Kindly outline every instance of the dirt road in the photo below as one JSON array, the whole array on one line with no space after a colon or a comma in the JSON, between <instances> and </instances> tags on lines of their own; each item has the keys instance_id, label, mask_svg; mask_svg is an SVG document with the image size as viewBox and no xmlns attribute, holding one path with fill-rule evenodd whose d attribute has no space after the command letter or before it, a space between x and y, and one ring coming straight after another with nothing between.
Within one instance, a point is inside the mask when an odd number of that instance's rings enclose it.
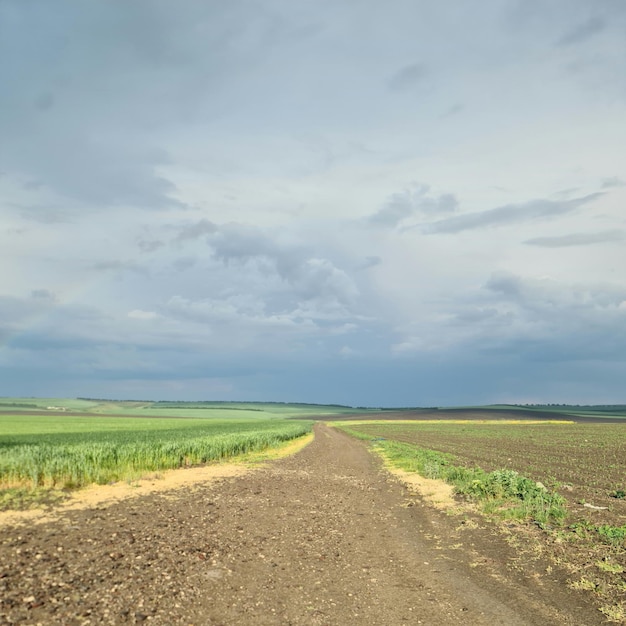
<instances>
[{"instance_id":1,"label":"dirt road","mask_svg":"<svg viewBox=\"0 0 626 626\"><path fill-rule=\"evenodd\" d=\"M582 595L567 588L562 575L516 549L491 527L466 516L448 516L427 506L387 473L361 442L318 423L315 441L301 452L246 475L82 511L71 511L47 525L0 528L0 624L107 624L334 625L440 625L602 624L605 619Z\"/></svg>"}]
</instances>

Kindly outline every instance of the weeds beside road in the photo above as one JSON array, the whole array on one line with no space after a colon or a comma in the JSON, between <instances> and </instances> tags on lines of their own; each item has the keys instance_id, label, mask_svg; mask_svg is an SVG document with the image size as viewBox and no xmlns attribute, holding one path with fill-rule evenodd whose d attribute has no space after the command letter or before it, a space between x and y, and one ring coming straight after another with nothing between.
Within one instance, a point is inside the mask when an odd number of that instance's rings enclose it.
<instances>
[{"instance_id":1,"label":"weeds beside road","mask_svg":"<svg viewBox=\"0 0 626 626\"><path fill-rule=\"evenodd\" d=\"M626 499L622 497L626 480L626 424L556 424L459 422L374 423L370 422L335 424L350 434L371 441L371 446L393 466L452 484L459 497L471 500L485 513L503 520L514 520L539 526L544 531L541 540L534 546L549 562L566 568L571 574L569 584L571 588L592 592L607 618L617 623L626 622Z\"/></svg>"}]
</instances>

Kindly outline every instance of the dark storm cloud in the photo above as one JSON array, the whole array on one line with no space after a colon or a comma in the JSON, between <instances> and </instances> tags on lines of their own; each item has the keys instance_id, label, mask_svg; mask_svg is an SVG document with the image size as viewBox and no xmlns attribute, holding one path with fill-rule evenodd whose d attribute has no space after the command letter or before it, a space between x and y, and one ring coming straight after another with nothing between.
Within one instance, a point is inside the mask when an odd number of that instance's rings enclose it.
<instances>
[{"instance_id":1,"label":"dark storm cloud","mask_svg":"<svg viewBox=\"0 0 626 626\"><path fill-rule=\"evenodd\" d=\"M626 361L626 287L618 283L565 283L549 278L530 278L510 273L499 272L490 277L470 311L490 312L494 318L482 320L467 320L473 330L464 349L467 354L472 349L478 354L500 357L514 353L527 368L534 362L541 361L557 363Z\"/></svg>"},{"instance_id":2,"label":"dark storm cloud","mask_svg":"<svg viewBox=\"0 0 626 626\"><path fill-rule=\"evenodd\" d=\"M604 194L599 192L567 201L535 200L521 204L511 204L484 211L463 214L428 224L422 225L423 231L428 234L449 234L495 226L504 226L525 221L552 217L569 213L580 207L589 204Z\"/></svg>"},{"instance_id":3,"label":"dark storm cloud","mask_svg":"<svg viewBox=\"0 0 626 626\"><path fill-rule=\"evenodd\" d=\"M606 231L593 233L575 233L566 235L551 237L539 237L526 240L524 243L536 246L551 248L578 246L615 242L621 242L626 240L626 232L619 230Z\"/></svg>"}]
</instances>

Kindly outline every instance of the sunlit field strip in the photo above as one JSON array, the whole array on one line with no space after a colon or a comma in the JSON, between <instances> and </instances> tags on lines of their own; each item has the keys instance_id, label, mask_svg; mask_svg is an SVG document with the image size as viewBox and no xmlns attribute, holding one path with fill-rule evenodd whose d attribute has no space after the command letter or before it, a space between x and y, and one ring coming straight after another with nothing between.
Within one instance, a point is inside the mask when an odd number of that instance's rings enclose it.
<instances>
[{"instance_id":1,"label":"sunlit field strip","mask_svg":"<svg viewBox=\"0 0 626 626\"><path fill-rule=\"evenodd\" d=\"M328 426L339 426L343 427L353 425L390 425L401 425L406 424L418 427L421 425L442 425L444 428L446 424L451 425L483 425L487 424L500 425L517 425L562 424L576 424L571 420L540 420L522 419L518 420L502 419L432 419L394 420L388 419L386 420L344 420L329 422Z\"/></svg>"},{"instance_id":2,"label":"sunlit field strip","mask_svg":"<svg viewBox=\"0 0 626 626\"><path fill-rule=\"evenodd\" d=\"M85 438L100 437L108 433L112 436L127 432L146 433L171 430L182 431L198 429L229 432L242 426L246 428L254 427L260 429L274 426L282 420L234 415L225 418L215 417L207 418L196 415L194 419L180 419L176 417L148 417L140 419L136 417L95 416L80 416L60 414L42 415L17 415L0 415L0 447L16 440L26 441L29 436L54 435L73 436L78 439Z\"/></svg>"}]
</instances>

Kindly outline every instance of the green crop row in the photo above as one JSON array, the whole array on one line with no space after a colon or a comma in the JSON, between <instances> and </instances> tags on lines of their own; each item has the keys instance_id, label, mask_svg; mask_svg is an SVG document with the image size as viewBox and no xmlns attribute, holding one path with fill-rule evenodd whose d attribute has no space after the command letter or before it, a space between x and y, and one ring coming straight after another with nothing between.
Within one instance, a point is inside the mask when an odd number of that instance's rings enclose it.
<instances>
[{"instance_id":1,"label":"green crop row","mask_svg":"<svg viewBox=\"0 0 626 626\"><path fill-rule=\"evenodd\" d=\"M93 483L102 484L134 477L143 472L179 468L223 459L276 446L283 442L305 434L311 430L311 422L297 422L274 421L266 423L234 423L229 427L222 424L220 430L203 427L162 430L144 430L117 432L70 433L0 438L0 487L17 486L71 488Z\"/></svg>"}]
</instances>

